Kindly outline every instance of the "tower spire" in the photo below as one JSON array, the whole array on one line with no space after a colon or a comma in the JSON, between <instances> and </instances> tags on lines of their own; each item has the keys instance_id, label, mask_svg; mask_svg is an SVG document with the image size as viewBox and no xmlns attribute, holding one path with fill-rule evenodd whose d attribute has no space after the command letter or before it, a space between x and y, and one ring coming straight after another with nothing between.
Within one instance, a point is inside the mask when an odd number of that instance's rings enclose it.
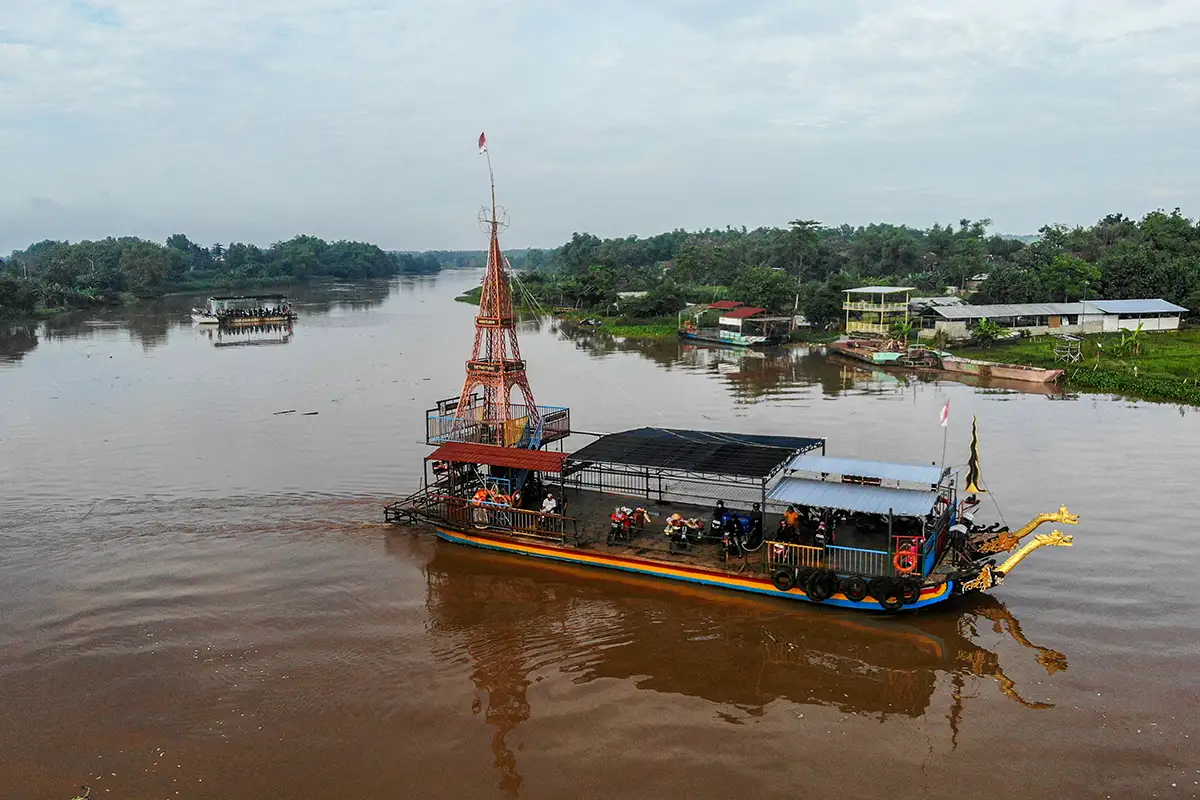
<instances>
[{"instance_id":1,"label":"tower spire","mask_svg":"<svg viewBox=\"0 0 1200 800\"><path fill-rule=\"evenodd\" d=\"M479 138L479 152L487 157L491 192L491 207L481 213L481 222L485 223L490 234L486 269L475 327L474 347L466 366L466 376L457 406L453 428L458 440L467 439L493 445L536 448L540 446L541 418L527 380L524 361L521 357L516 333L510 285L498 237L502 224L500 217L502 210L496 203L495 182L485 136L482 132ZM520 388L521 399L514 403L513 388Z\"/></svg>"}]
</instances>

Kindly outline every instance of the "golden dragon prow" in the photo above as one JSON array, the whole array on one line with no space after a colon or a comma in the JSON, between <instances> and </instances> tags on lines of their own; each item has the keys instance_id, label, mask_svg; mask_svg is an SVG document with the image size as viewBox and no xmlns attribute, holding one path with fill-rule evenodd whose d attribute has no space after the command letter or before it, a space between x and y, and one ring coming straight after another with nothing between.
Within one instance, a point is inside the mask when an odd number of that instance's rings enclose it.
<instances>
[{"instance_id":1,"label":"golden dragon prow","mask_svg":"<svg viewBox=\"0 0 1200 800\"><path fill-rule=\"evenodd\" d=\"M1018 564L1034 551L1045 546L1073 546L1073 537L1055 529L1051 534L1038 534L1000 565L994 568L990 564L985 565L977 577L961 584L963 590L970 590L975 589L986 590L1002 583L1007 574Z\"/></svg>"},{"instance_id":2,"label":"golden dragon prow","mask_svg":"<svg viewBox=\"0 0 1200 800\"><path fill-rule=\"evenodd\" d=\"M1033 518L1025 525L1015 531L1002 531L994 535L986 533L987 537L973 544L975 550L980 553L1000 553L1007 552L1017 547L1022 539L1044 524L1049 522L1074 525L1079 524L1079 515L1069 512L1064 504L1055 512L1043 513Z\"/></svg>"}]
</instances>

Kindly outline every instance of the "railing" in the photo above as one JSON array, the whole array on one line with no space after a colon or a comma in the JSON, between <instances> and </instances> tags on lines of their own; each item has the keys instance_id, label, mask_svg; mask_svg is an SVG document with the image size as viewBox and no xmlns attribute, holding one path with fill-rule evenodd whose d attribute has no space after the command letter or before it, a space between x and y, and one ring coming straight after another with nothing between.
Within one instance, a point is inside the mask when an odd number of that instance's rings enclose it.
<instances>
[{"instance_id":1,"label":"railing","mask_svg":"<svg viewBox=\"0 0 1200 800\"><path fill-rule=\"evenodd\" d=\"M820 568L832 570L839 573L875 576L892 576L896 574L889 552L831 545L826 548L770 541L764 545L764 569L770 572L782 567L795 568Z\"/></svg>"},{"instance_id":2,"label":"railing","mask_svg":"<svg viewBox=\"0 0 1200 800\"><path fill-rule=\"evenodd\" d=\"M827 549L826 568L841 573L880 576L893 576L895 572L890 555L886 551L871 550L831 545Z\"/></svg>"},{"instance_id":3,"label":"railing","mask_svg":"<svg viewBox=\"0 0 1200 800\"><path fill-rule=\"evenodd\" d=\"M908 303L876 303L861 301L850 301L843 303L843 310L855 311L882 312L902 312L908 310Z\"/></svg>"},{"instance_id":4,"label":"railing","mask_svg":"<svg viewBox=\"0 0 1200 800\"><path fill-rule=\"evenodd\" d=\"M886 325L874 323L868 323L854 320L850 320L846 326L847 333L858 331L887 335L890 331L890 325Z\"/></svg>"},{"instance_id":5,"label":"railing","mask_svg":"<svg viewBox=\"0 0 1200 800\"><path fill-rule=\"evenodd\" d=\"M767 542L765 546L765 564L768 572L783 567L802 568L823 566L824 549L819 547L779 542Z\"/></svg>"},{"instance_id":6,"label":"railing","mask_svg":"<svg viewBox=\"0 0 1200 800\"><path fill-rule=\"evenodd\" d=\"M561 515L550 514L487 502L478 503L463 498L451 496L438 496L430 499L422 509L422 515L435 521L441 521L464 531L478 530L492 532L499 531L526 538L540 539L562 544L570 537L573 541L577 540L577 519Z\"/></svg>"},{"instance_id":7,"label":"railing","mask_svg":"<svg viewBox=\"0 0 1200 800\"><path fill-rule=\"evenodd\" d=\"M516 405L510 406L512 419L500 421L483 420L485 406L481 404L464 409L462 420L455 414L438 414L436 409L427 412L427 444L458 442L512 446L520 444L533 444L532 439L537 438L537 446L565 438L570 432L570 422L569 409L563 407L535 406L541 426L530 426L529 406Z\"/></svg>"}]
</instances>

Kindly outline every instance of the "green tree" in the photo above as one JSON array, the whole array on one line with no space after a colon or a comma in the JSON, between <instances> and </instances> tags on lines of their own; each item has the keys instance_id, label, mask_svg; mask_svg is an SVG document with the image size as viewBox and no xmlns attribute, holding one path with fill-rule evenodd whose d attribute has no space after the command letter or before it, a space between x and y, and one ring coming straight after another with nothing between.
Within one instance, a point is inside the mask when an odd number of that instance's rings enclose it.
<instances>
[{"instance_id":1,"label":"green tree","mask_svg":"<svg viewBox=\"0 0 1200 800\"><path fill-rule=\"evenodd\" d=\"M985 317L980 319L973 331L973 335L976 342L984 349L990 348L993 343L1007 333L1007 330L1001 327L993 321Z\"/></svg>"},{"instance_id":2,"label":"green tree","mask_svg":"<svg viewBox=\"0 0 1200 800\"><path fill-rule=\"evenodd\" d=\"M758 266L743 270L731 287L731 295L750 305L759 306L777 311L793 308L795 282L782 270L768 267Z\"/></svg>"}]
</instances>

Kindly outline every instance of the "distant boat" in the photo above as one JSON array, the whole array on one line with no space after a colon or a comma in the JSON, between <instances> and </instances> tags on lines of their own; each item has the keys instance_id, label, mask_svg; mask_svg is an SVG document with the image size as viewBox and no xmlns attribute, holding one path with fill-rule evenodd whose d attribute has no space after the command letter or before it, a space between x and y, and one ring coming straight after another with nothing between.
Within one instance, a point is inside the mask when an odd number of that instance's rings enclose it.
<instances>
[{"instance_id":1,"label":"distant boat","mask_svg":"<svg viewBox=\"0 0 1200 800\"><path fill-rule=\"evenodd\" d=\"M266 296L221 296L209 297L204 308L192 308L191 319L199 324L244 325L263 325L291 321L296 317L287 298L279 295Z\"/></svg>"}]
</instances>

